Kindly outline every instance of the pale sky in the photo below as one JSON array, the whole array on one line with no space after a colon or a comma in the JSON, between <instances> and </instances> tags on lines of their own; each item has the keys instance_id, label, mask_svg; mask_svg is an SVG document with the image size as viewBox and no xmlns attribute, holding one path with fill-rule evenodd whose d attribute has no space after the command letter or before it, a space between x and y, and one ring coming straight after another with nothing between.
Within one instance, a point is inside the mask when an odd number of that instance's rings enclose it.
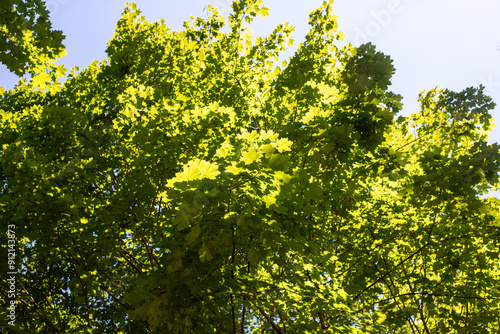
<instances>
[{"instance_id":1,"label":"pale sky","mask_svg":"<svg viewBox=\"0 0 500 334\"><path fill-rule=\"evenodd\" d=\"M487 92L499 105L493 112L493 118L500 119L500 0L335 0L333 10L339 17L339 29L345 32L347 41L357 45L369 41L376 45L378 50L390 55L396 68L391 90L404 96L404 115L418 110L417 98L420 91L438 86L458 91L470 86L485 85ZM54 28L62 30L66 36L65 43L68 54L61 62L68 68L75 66L85 68L94 60L104 60L107 41L112 37L116 23L124 9L125 1L115 0L46 0ZM297 28L292 37L295 41L294 48L300 43L308 30L308 13L321 5L322 0L264 0L264 5L270 9L269 16L255 21L251 27L255 36L267 35L280 23L286 21ZM156 21L163 18L168 26L174 30L182 30L182 24L190 15L207 17L202 8L210 2L226 16L230 13L231 0L135 0L148 21ZM0 85L10 88L15 82L14 78L2 65L0 71ZM500 123L490 137L490 142L500 142Z\"/></svg>"}]
</instances>

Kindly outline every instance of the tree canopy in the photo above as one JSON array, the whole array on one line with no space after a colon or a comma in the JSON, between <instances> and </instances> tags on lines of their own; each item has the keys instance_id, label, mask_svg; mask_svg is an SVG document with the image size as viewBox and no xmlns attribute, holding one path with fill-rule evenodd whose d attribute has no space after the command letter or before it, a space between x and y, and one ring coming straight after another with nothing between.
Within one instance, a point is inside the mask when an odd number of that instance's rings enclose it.
<instances>
[{"instance_id":1,"label":"tree canopy","mask_svg":"<svg viewBox=\"0 0 500 334\"><path fill-rule=\"evenodd\" d=\"M61 31L57 30L53 30L49 17L49 13L43 1L39 0L3 0L0 4L0 62L4 64L9 70L17 75L22 75L27 72L32 73L40 73L45 71L56 58L58 58L64 54L64 47L62 43L64 37Z\"/></svg>"},{"instance_id":2,"label":"tree canopy","mask_svg":"<svg viewBox=\"0 0 500 334\"><path fill-rule=\"evenodd\" d=\"M391 59L369 43L356 47L342 42L331 0L310 14L310 31L291 58L283 62L279 53L291 44L292 27L284 22L265 38L253 38L249 25L255 17L268 15L261 0L235 1L228 19L209 5L207 19L191 18L181 31L172 31L162 22L148 22L133 3L127 6L106 49L108 57L79 72L72 71L62 84L54 73L42 80L23 81L0 96L0 153L2 249L16 236L16 326L9 325L8 310L1 308L0 327L4 331L26 333L378 333L500 333L500 200L485 196L488 190L499 186L500 156L498 145L485 142L492 125L493 102L480 88L469 87L460 92L436 88L420 93L421 111L399 118L402 97L388 90L395 70ZM9 286L0 286L2 304L9 302ZM13 269L0 261L2 278Z\"/></svg>"}]
</instances>

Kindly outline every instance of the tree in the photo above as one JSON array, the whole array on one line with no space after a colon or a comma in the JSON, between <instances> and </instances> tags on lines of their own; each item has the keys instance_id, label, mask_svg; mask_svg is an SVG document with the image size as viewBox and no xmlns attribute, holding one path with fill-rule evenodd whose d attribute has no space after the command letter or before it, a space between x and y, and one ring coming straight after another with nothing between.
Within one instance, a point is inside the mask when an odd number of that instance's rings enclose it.
<instances>
[{"instance_id":1,"label":"tree","mask_svg":"<svg viewBox=\"0 0 500 334\"><path fill-rule=\"evenodd\" d=\"M57 83L34 87L26 82L2 95L0 168L2 220L2 248L12 239L16 242L15 282L16 322L13 328L4 309L0 318L4 329L13 332L198 333L496 333L500 331L499 266L500 200L484 197L488 190L499 185L500 154L498 145L485 142L492 125L489 112L495 105L480 87L457 92L435 88L420 94L421 111L394 120L401 107L401 97L388 90L394 69L391 59L368 44L360 46L342 45L331 0L310 14L311 29L293 57L278 67L279 54L290 41L291 26L280 24L269 37L253 39L247 25L254 17L268 13L261 0L235 1L228 22L210 5L208 19L192 18L182 31L170 31L162 22L148 23L133 3L126 8L107 49L108 58L68 77L62 86ZM9 302L9 286L1 285L2 300ZM1 275L12 270L2 261Z\"/></svg>"},{"instance_id":2,"label":"tree","mask_svg":"<svg viewBox=\"0 0 500 334\"><path fill-rule=\"evenodd\" d=\"M53 67L53 60L60 57L64 54L64 47L62 43L64 37L61 31L57 30L52 30L52 26L49 18L49 13L43 1L37 0L2 0L0 7L0 62L4 64L9 70L17 75L22 75L28 72L32 74L44 72L47 67Z\"/></svg>"}]
</instances>

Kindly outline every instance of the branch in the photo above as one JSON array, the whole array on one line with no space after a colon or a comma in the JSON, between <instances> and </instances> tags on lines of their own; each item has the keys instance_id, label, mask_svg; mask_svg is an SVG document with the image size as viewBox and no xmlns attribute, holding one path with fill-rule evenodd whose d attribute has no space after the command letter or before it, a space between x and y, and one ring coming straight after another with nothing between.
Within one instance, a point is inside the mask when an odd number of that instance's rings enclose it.
<instances>
[{"instance_id":1,"label":"branch","mask_svg":"<svg viewBox=\"0 0 500 334\"><path fill-rule=\"evenodd\" d=\"M126 250L120 245L120 247L118 250L118 251L123 258L136 270L139 274L144 275L144 272L131 261L125 254Z\"/></svg>"},{"instance_id":2,"label":"branch","mask_svg":"<svg viewBox=\"0 0 500 334\"><path fill-rule=\"evenodd\" d=\"M324 312L319 311L321 312L318 312L321 326L322 329L325 330L329 328L330 326L326 321L324 313ZM312 278L308 270L306 270L306 274L310 282L314 284L315 288L319 290L320 289L317 283L315 282L313 282Z\"/></svg>"},{"instance_id":3,"label":"branch","mask_svg":"<svg viewBox=\"0 0 500 334\"><path fill-rule=\"evenodd\" d=\"M145 237L142 237L142 241L144 244L146 248L150 262L152 268L154 268L156 262L157 265L159 265L159 263L157 259L147 241Z\"/></svg>"},{"instance_id":4,"label":"branch","mask_svg":"<svg viewBox=\"0 0 500 334\"><path fill-rule=\"evenodd\" d=\"M379 282L383 280L395 269L417 254L423 249L429 245L429 243L426 243L404 259L402 260L395 266L389 271L376 280L374 282L364 289L357 295L352 299L355 300L359 298L361 294L362 294Z\"/></svg>"},{"instance_id":5,"label":"branch","mask_svg":"<svg viewBox=\"0 0 500 334\"><path fill-rule=\"evenodd\" d=\"M259 307L259 310L266 319L271 325L276 332L276 333L280 334L284 334L281 328L273 321L268 313L261 307Z\"/></svg>"},{"instance_id":6,"label":"branch","mask_svg":"<svg viewBox=\"0 0 500 334\"><path fill-rule=\"evenodd\" d=\"M43 314L35 301L31 298L34 305L35 306L29 305L31 304L27 302L21 298L19 298L20 301L29 309L30 309L39 314L39 315L42 319L46 325L50 327L54 333L59 333L62 331L53 323Z\"/></svg>"},{"instance_id":7,"label":"branch","mask_svg":"<svg viewBox=\"0 0 500 334\"><path fill-rule=\"evenodd\" d=\"M319 316L321 325L321 327L323 330L327 330L330 326L326 321L325 317L323 312L319 312Z\"/></svg>"}]
</instances>

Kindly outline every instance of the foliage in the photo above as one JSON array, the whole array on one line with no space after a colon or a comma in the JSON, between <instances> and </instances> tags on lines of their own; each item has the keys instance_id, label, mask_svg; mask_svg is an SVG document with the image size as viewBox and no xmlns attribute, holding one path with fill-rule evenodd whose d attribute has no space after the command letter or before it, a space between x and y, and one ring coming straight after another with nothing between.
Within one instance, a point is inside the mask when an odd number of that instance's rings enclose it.
<instances>
[{"instance_id":1,"label":"foliage","mask_svg":"<svg viewBox=\"0 0 500 334\"><path fill-rule=\"evenodd\" d=\"M357 47L342 45L331 1L310 14L311 30L292 58L278 66L280 52L289 44L293 28L284 22L267 37L253 39L247 24L268 13L261 0L236 1L227 21L210 5L208 19L190 18L183 31L170 31L163 22L147 22L133 3L126 8L107 49L108 59L71 75L61 87L58 83L35 86L24 82L2 95L0 153L2 226L15 225L17 245L17 329L21 332L192 333L425 333L437 332L492 333L500 332L499 268L500 200L482 196L492 187L497 187L500 157L498 144L486 144L494 104L479 87L456 92L434 88L420 95L421 111L393 120L401 108L401 97L387 90L394 70L391 59L368 44ZM2 312L0 324L13 332ZM8 272L7 265L1 262L1 274ZM2 300L7 298L6 288L1 287ZM2 247L8 244L3 233Z\"/></svg>"},{"instance_id":2,"label":"foliage","mask_svg":"<svg viewBox=\"0 0 500 334\"><path fill-rule=\"evenodd\" d=\"M61 31L57 30L52 30L51 22L49 20L49 13L43 1L37 0L3 0L0 4L0 62L17 75L24 75L27 71L31 74L45 72L46 67L53 67L53 59L60 57L64 54L64 48L62 44L64 37Z\"/></svg>"}]
</instances>

